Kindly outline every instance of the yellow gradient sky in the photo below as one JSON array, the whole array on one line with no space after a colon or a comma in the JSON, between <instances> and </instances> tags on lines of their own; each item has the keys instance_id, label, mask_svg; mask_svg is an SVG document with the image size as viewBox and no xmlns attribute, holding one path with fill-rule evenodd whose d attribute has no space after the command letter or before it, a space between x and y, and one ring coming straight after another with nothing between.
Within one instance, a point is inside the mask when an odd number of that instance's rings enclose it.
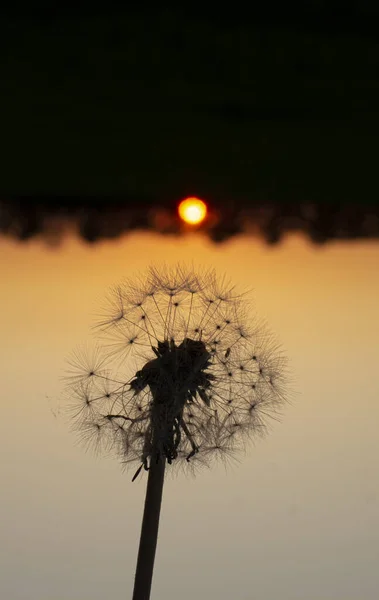
<instances>
[{"instance_id":1,"label":"yellow gradient sky","mask_svg":"<svg viewBox=\"0 0 379 600\"><path fill-rule=\"evenodd\" d=\"M23 244L1 240L0 321L0 371L2 380L0 434L2 457L0 468L1 501L0 524L0 598L7 600L116 600L130 597L137 553L145 480L133 483L114 460L96 458L79 448L59 412L60 376L70 349L89 338L89 327L108 287L156 262L185 262L214 267L230 276L241 289L252 288L258 315L266 318L289 355L296 393L280 424L274 422L270 436L256 444L241 462L226 471L220 466L195 477L166 480L152 598L242 600L377 600L379 587L379 434L379 315L379 244L364 242L312 246L300 237L289 237L281 246L269 247L257 239L240 236L219 247L199 235L180 238L137 233L119 240L88 246L70 236L59 248L47 248L40 240Z\"/></svg>"}]
</instances>

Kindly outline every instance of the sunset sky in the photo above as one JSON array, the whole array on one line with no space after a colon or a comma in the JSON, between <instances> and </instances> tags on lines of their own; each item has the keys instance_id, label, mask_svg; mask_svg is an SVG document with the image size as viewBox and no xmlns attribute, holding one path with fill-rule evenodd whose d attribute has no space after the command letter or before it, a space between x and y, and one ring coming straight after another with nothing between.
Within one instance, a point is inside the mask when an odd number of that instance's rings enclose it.
<instances>
[{"instance_id":1,"label":"sunset sky","mask_svg":"<svg viewBox=\"0 0 379 600\"><path fill-rule=\"evenodd\" d=\"M89 330L108 287L156 263L181 261L196 266L213 266L243 289L251 289L258 315L267 319L290 360L293 392L280 424L273 421L271 433L225 471L222 465L193 477L166 478L152 594L152 598L191 600L376 600L378 596L379 511L378 360L379 245L373 242L331 243L321 247L312 246L301 237L290 237L273 248L254 238L239 236L219 247L199 235L164 237L140 232L115 241L87 245L71 236L58 247L49 247L38 240L22 244L1 239L2 275L0 286L0 370L2 378L0 433L2 456L0 468L1 500L0 527L0 597L6 600L119 600L131 597L141 522L146 476L131 484L131 473L124 473L116 461L86 454L69 431L61 409L62 375L69 352L92 335Z\"/></svg>"}]
</instances>

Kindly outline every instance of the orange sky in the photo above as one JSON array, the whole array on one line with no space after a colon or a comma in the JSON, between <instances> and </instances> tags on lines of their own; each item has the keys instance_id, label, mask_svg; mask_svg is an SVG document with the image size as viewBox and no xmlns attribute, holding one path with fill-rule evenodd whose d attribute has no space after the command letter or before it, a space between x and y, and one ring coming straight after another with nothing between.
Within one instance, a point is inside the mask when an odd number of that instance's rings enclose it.
<instances>
[{"instance_id":1,"label":"orange sky","mask_svg":"<svg viewBox=\"0 0 379 600\"><path fill-rule=\"evenodd\" d=\"M0 556L5 577L0 585L0 597L34 600L56 599L77 600L123 597L133 578L145 482L132 484L116 463L84 454L60 418L54 419L51 410L57 411L63 360L74 346L87 339L89 327L108 287L156 262L179 260L216 268L231 277L240 288L252 288L258 315L266 318L289 355L296 393L280 424L274 424L271 434L226 474L221 466L192 479L170 479L166 482L154 585L155 596L168 598L273 599L342 600L376 600L379 580L373 557L379 552L378 473L379 443L377 433L379 385L376 375L378 360L379 319L377 314L379 245L374 243L335 243L316 248L299 237L290 237L282 245L270 247L255 239L241 236L219 246L197 235L180 238L137 233L116 241L89 246L72 238L55 250L35 241L23 244L1 240L2 274L0 285L0 358L2 382L0 433L5 460L0 467L2 487L2 536L5 541Z\"/></svg>"}]
</instances>

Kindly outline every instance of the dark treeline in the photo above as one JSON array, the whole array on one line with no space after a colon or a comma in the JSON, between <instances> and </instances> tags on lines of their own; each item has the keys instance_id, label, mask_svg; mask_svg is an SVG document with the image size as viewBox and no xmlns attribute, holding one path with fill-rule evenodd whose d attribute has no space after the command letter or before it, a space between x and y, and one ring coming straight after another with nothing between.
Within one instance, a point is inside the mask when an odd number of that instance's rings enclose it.
<instances>
[{"instance_id":1,"label":"dark treeline","mask_svg":"<svg viewBox=\"0 0 379 600\"><path fill-rule=\"evenodd\" d=\"M0 202L0 234L23 242L35 238L40 238L50 244L58 244L68 231L74 231L85 241L91 243L104 239L115 239L134 231L152 231L167 235L180 235L186 230L178 217L174 201L163 206L144 198L129 200L114 198L33 198L27 197ZM379 239L379 203L291 203L273 204L223 202L216 204L209 203L209 214L205 223L199 228L211 239L218 244L239 234L254 235L263 238L270 244L279 243L287 233L300 232L314 243L321 244L334 240Z\"/></svg>"},{"instance_id":2,"label":"dark treeline","mask_svg":"<svg viewBox=\"0 0 379 600\"><path fill-rule=\"evenodd\" d=\"M377 235L375 202L379 195L377 171L377 147L379 132L379 3L368 0L339 2L315 0L282 2L236 3L165 3L164 9L153 2L78 2L74 7L61 3L14 1L0 7L0 103L1 125L0 166L1 230L22 239L53 229L51 222L58 223L57 214L78 224L85 239L92 240L138 227L176 229L169 217L151 218L156 206L175 214L174 203L186 195L198 195L219 208L219 215L207 228L215 240L241 229L241 217L247 223L252 197L265 217L254 217L266 238L275 241L295 222L314 239L329 239L335 235ZM43 198L77 199L56 203L45 202ZM129 198L126 208L112 198ZM113 216L121 210L125 216L125 224Z\"/></svg>"}]
</instances>

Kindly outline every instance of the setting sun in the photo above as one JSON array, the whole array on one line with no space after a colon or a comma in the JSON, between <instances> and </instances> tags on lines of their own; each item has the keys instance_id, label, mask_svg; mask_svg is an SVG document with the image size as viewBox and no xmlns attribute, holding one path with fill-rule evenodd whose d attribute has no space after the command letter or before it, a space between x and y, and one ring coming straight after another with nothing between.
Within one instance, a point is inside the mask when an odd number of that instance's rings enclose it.
<instances>
[{"instance_id":1,"label":"setting sun","mask_svg":"<svg viewBox=\"0 0 379 600\"><path fill-rule=\"evenodd\" d=\"M205 219L207 212L207 207L205 203L201 200L195 197L191 197L182 201L179 205L178 210L180 218L184 221L189 224L199 224Z\"/></svg>"}]
</instances>

